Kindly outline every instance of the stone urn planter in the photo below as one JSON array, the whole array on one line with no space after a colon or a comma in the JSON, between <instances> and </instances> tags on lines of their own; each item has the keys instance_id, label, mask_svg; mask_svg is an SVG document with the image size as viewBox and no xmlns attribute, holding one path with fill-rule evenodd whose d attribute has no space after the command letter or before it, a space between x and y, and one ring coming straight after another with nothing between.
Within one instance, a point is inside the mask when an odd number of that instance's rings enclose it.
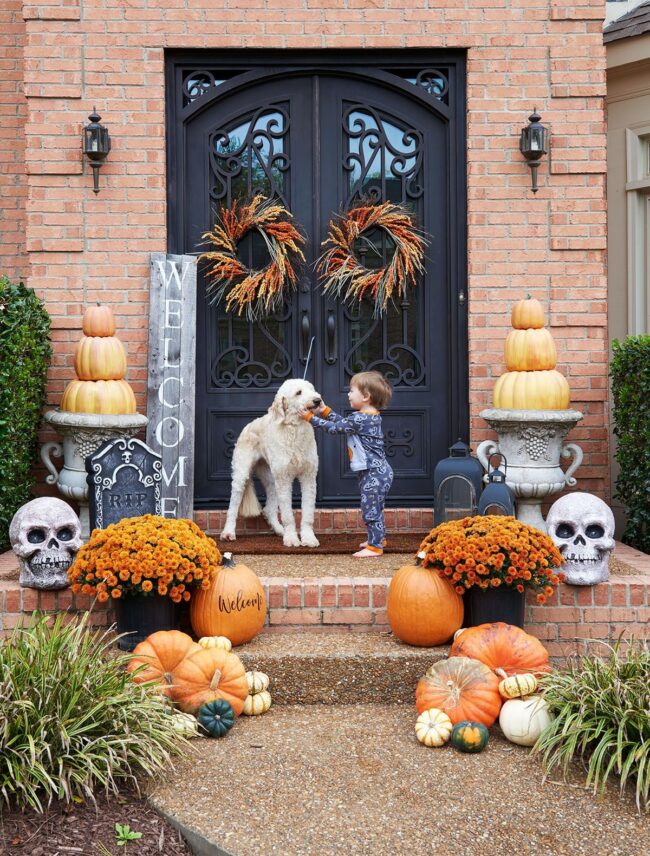
<instances>
[{"instance_id":1,"label":"stone urn planter","mask_svg":"<svg viewBox=\"0 0 650 856\"><path fill-rule=\"evenodd\" d=\"M542 501L560 492L567 486L573 487L576 483L574 476L583 459L582 449L574 443L565 443L566 435L582 418L582 413L574 410L522 410L492 408L481 411L480 415L498 435L497 441L487 440L479 445L476 454L487 472L489 456L497 451L507 459L507 482L514 491L517 502L517 519L546 532L546 526L541 510ZM573 457L573 461L565 472L560 465L560 459Z\"/></svg>"},{"instance_id":2,"label":"stone urn planter","mask_svg":"<svg viewBox=\"0 0 650 856\"><path fill-rule=\"evenodd\" d=\"M53 410L46 413L43 419L49 424L63 437L63 444L56 442L48 442L41 447L41 458L49 473L45 480L49 484L56 484L59 491L66 499L76 501L79 506L79 516L82 528L81 535L85 541L89 536L88 487L85 459L107 441L121 437L131 438L147 425L148 420L146 416L137 413L131 414L100 414L72 412ZM64 464L59 472L51 459L52 456L59 457L63 454Z\"/></svg>"}]
</instances>

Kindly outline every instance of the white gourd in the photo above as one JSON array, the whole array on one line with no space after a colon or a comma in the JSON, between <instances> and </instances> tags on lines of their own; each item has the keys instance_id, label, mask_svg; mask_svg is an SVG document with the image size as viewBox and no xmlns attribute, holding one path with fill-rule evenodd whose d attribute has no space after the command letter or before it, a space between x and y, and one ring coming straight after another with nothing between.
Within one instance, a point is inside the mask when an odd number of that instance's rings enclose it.
<instances>
[{"instance_id":1,"label":"white gourd","mask_svg":"<svg viewBox=\"0 0 650 856\"><path fill-rule=\"evenodd\" d=\"M505 737L512 742L522 746L533 746L546 726L551 723L551 716L546 702L541 695L532 695L525 698L512 699L505 702L502 707L499 718L499 724Z\"/></svg>"},{"instance_id":2,"label":"white gourd","mask_svg":"<svg viewBox=\"0 0 650 856\"><path fill-rule=\"evenodd\" d=\"M190 714L179 712L174 712L172 715L172 724L175 731L184 737L188 739L199 736L198 722L196 718Z\"/></svg>"},{"instance_id":3,"label":"white gourd","mask_svg":"<svg viewBox=\"0 0 650 856\"><path fill-rule=\"evenodd\" d=\"M248 684L249 693L252 695L258 694L268 689L270 682L269 676L263 672L257 671L247 671L246 676Z\"/></svg>"},{"instance_id":4,"label":"white gourd","mask_svg":"<svg viewBox=\"0 0 650 856\"><path fill-rule=\"evenodd\" d=\"M423 745L430 747L439 747L445 744L450 738L453 727L452 723L448 715L441 710L436 708L432 708L422 712L417 719L415 726L415 730L417 738Z\"/></svg>"},{"instance_id":5,"label":"white gourd","mask_svg":"<svg viewBox=\"0 0 650 856\"><path fill-rule=\"evenodd\" d=\"M209 637L202 637L198 640L198 644L202 647L208 649L213 648L222 649L228 651L232 650L232 643L226 636L211 636Z\"/></svg>"},{"instance_id":6,"label":"white gourd","mask_svg":"<svg viewBox=\"0 0 650 856\"><path fill-rule=\"evenodd\" d=\"M270 694L266 689L253 695L248 695L245 700L242 712L244 715L251 716L255 716L260 715L268 711L272 703L272 699Z\"/></svg>"},{"instance_id":7,"label":"white gourd","mask_svg":"<svg viewBox=\"0 0 650 856\"><path fill-rule=\"evenodd\" d=\"M528 696L534 693L538 686L538 682L535 676L530 673L509 676L501 669L495 669L497 675L503 678L499 684L499 692L503 698L510 699L518 698Z\"/></svg>"}]
</instances>

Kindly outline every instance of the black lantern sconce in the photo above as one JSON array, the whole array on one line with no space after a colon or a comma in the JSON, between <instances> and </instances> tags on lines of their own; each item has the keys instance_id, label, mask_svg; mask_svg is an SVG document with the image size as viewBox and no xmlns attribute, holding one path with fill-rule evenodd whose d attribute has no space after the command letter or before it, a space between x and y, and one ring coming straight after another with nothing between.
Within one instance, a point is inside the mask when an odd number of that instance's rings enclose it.
<instances>
[{"instance_id":1,"label":"black lantern sconce","mask_svg":"<svg viewBox=\"0 0 650 856\"><path fill-rule=\"evenodd\" d=\"M547 152L548 129L540 123L541 116L535 110L529 117L529 125L521 129L520 142L520 151L526 159L531 169L532 177L532 192L536 193L538 189L537 180L537 172L540 160Z\"/></svg>"},{"instance_id":2,"label":"black lantern sconce","mask_svg":"<svg viewBox=\"0 0 650 856\"><path fill-rule=\"evenodd\" d=\"M499 453L495 453L488 458L488 472L487 476L488 482L481 495L478 506L478 515L494 515L515 516L515 496L513 491L506 482L507 461L505 457ZM493 465L492 461L497 456L503 463L504 467L503 471Z\"/></svg>"},{"instance_id":3,"label":"black lantern sconce","mask_svg":"<svg viewBox=\"0 0 650 856\"><path fill-rule=\"evenodd\" d=\"M108 129L100 123L101 116L96 112L96 108L93 108L93 112L88 117L90 121L83 129L83 152L88 156L93 173L93 190L96 195L99 191L98 176L100 168L111 149L111 141Z\"/></svg>"},{"instance_id":4,"label":"black lantern sconce","mask_svg":"<svg viewBox=\"0 0 650 856\"><path fill-rule=\"evenodd\" d=\"M459 439L449 450L450 456L438 462L434 471L434 495L435 499L434 516L434 526L448 521L476 515L483 482L483 469L478 459L471 455L469 447Z\"/></svg>"}]
</instances>

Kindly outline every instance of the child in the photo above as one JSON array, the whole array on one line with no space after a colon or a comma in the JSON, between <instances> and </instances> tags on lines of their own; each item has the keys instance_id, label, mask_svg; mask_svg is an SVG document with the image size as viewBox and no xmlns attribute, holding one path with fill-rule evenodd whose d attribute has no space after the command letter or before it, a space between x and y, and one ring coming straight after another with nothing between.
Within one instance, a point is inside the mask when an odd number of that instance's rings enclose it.
<instances>
[{"instance_id":1,"label":"child","mask_svg":"<svg viewBox=\"0 0 650 856\"><path fill-rule=\"evenodd\" d=\"M348 396L349 402L355 413L348 417L343 417L333 411L323 403L315 412L303 411L303 415L311 424L332 434L346 434L351 470L357 473L360 491L362 516L367 528L368 538L353 555L360 558L381 556L385 542L384 500L393 482L393 472L385 456L384 441L380 411L386 408L392 396L392 388L380 372L371 371L356 374L351 378Z\"/></svg>"}]
</instances>

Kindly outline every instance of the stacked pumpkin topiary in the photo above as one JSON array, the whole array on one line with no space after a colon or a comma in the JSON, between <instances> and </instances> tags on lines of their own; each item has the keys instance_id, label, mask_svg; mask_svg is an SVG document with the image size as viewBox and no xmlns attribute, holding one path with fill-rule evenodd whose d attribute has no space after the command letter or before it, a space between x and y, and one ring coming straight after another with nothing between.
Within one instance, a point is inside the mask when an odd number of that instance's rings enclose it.
<instances>
[{"instance_id":1,"label":"stacked pumpkin topiary","mask_svg":"<svg viewBox=\"0 0 650 856\"><path fill-rule=\"evenodd\" d=\"M136 403L133 390L125 379L127 367L126 353L123 344L115 335L116 327L113 313L109 306L99 304L86 310L82 323L83 335L75 348L74 365L77 380L70 381L64 392L61 404L62 411L105 414L131 414L136 412Z\"/></svg>"},{"instance_id":2,"label":"stacked pumpkin topiary","mask_svg":"<svg viewBox=\"0 0 650 856\"><path fill-rule=\"evenodd\" d=\"M550 331L546 328L543 307L538 300L528 297L516 303L512 310L511 321L513 329L508 335L505 345L505 360L508 371L500 376L494 387L493 402L495 407L509 409L563 410L568 408L570 403L570 389L566 377L556 370L557 356L555 344Z\"/></svg>"}]
</instances>

